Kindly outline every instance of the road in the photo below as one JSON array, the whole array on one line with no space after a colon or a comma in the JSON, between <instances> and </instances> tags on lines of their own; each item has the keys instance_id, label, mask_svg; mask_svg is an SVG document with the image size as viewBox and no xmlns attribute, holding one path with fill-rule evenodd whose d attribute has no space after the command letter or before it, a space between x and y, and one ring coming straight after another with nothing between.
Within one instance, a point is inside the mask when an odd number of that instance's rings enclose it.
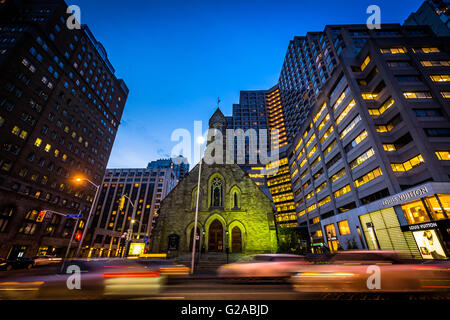
<instances>
[{"instance_id":1,"label":"road","mask_svg":"<svg viewBox=\"0 0 450 320\"><path fill-rule=\"evenodd\" d=\"M426 300L450 300L450 292L432 293L380 293L376 292L370 293L301 293L295 292L289 283L278 281L255 281L247 282L222 280L208 275L167 282L156 295L135 297L127 296L121 298L137 300L312 300ZM37 268L30 270L18 270L7 272L0 272L0 299L36 299L39 285L33 284L38 282L41 276L46 276L54 274L55 269L43 268ZM2 286L2 284L9 283L13 279L20 279L24 282L28 281L32 285L22 286ZM75 299L103 299L102 295L94 296L85 296L81 295ZM48 299L64 299L64 296L58 295Z\"/></svg>"}]
</instances>

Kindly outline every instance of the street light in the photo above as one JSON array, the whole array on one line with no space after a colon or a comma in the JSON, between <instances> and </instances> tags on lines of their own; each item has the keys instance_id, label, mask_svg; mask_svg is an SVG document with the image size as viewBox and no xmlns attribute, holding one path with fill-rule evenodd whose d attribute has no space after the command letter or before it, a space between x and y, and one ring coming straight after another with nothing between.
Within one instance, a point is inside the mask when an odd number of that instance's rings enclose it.
<instances>
[{"instance_id":1,"label":"street light","mask_svg":"<svg viewBox=\"0 0 450 320\"><path fill-rule=\"evenodd\" d=\"M132 239L132 235L134 227L133 224L137 221L133 218L135 218L135 215L139 198L137 197L134 204L133 204L132 200L126 195L124 194L122 195L123 199L127 199L132 207L133 207L132 217L128 231L127 238L124 240L126 241L124 251L122 252L122 256L123 258L125 254L129 255L128 254L129 245Z\"/></svg>"},{"instance_id":2,"label":"street light","mask_svg":"<svg viewBox=\"0 0 450 320\"><path fill-rule=\"evenodd\" d=\"M88 179L79 177L74 179L77 182L87 181L88 182L96 188L96 192L92 203L91 206L87 221L86 222L83 232L75 257L78 257L85 237L88 228L90 223L91 218L93 214L94 209L98 196L100 188L100 185L97 185Z\"/></svg>"},{"instance_id":3,"label":"street light","mask_svg":"<svg viewBox=\"0 0 450 320\"><path fill-rule=\"evenodd\" d=\"M198 178L197 193L196 206L195 219L193 233L193 245L192 249L191 270L191 274L195 273L194 272L194 262L196 243L198 216L199 199L200 191L200 179L201 175L202 159L202 147L205 141L205 139L202 135L197 138L197 143L199 144L200 148L200 156L199 173Z\"/></svg>"}]
</instances>

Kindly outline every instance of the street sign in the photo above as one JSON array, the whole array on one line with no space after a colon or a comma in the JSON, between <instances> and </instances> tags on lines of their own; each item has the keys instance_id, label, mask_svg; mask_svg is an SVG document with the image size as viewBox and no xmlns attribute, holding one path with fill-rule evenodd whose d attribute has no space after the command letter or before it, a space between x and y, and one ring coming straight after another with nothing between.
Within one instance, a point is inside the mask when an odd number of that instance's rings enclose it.
<instances>
[{"instance_id":1,"label":"street sign","mask_svg":"<svg viewBox=\"0 0 450 320\"><path fill-rule=\"evenodd\" d=\"M81 214L68 214L64 216L67 218L81 218L84 216Z\"/></svg>"}]
</instances>

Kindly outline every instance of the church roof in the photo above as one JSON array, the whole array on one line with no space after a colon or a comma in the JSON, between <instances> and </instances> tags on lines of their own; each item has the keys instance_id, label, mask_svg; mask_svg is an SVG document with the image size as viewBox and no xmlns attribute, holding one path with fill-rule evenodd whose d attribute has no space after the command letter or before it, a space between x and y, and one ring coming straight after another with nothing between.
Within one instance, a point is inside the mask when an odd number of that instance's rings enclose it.
<instances>
[{"instance_id":1,"label":"church roof","mask_svg":"<svg viewBox=\"0 0 450 320\"><path fill-rule=\"evenodd\" d=\"M223 113L221 111L218 107L212 116L209 121L209 127L211 128L216 127L215 124L221 124L221 126L226 126L227 122L225 117Z\"/></svg>"}]
</instances>

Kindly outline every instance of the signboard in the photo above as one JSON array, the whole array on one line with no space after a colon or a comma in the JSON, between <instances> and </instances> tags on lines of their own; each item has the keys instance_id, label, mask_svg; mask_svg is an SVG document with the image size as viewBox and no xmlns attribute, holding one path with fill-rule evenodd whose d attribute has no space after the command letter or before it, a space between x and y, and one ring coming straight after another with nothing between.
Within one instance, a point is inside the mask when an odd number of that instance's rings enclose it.
<instances>
[{"instance_id":1,"label":"signboard","mask_svg":"<svg viewBox=\"0 0 450 320\"><path fill-rule=\"evenodd\" d=\"M416 199L428 194L429 192L428 188L425 186L413 190L398 194L383 201L382 202L382 206L392 206Z\"/></svg>"},{"instance_id":2,"label":"signboard","mask_svg":"<svg viewBox=\"0 0 450 320\"><path fill-rule=\"evenodd\" d=\"M448 227L450 224L450 219L445 219L447 220L432 221L418 224L408 225L401 226L401 230L404 231L416 231L434 229L442 226L443 227Z\"/></svg>"},{"instance_id":3,"label":"signboard","mask_svg":"<svg viewBox=\"0 0 450 320\"><path fill-rule=\"evenodd\" d=\"M138 256L144 253L145 248L145 244L143 243L137 243L135 242L130 244L129 253L129 255Z\"/></svg>"}]
</instances>

